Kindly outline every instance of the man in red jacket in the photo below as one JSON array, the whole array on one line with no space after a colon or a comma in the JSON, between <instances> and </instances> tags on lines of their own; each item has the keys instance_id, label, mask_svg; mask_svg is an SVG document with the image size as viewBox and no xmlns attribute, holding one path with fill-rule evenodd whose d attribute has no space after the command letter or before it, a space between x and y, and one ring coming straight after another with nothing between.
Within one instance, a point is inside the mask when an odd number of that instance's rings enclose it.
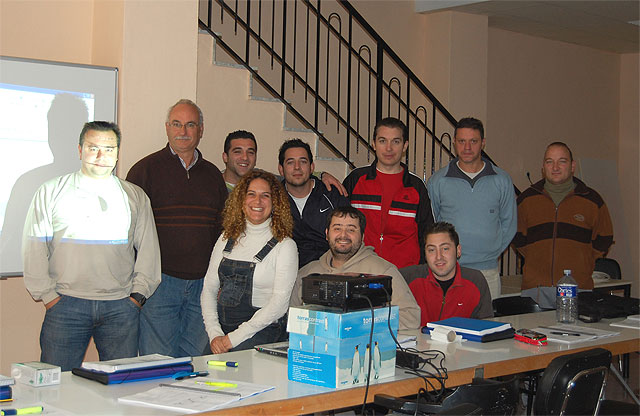
<instances>
[{"instance_id":1,"label":"man in red jacket","mask_svg":"<svg viewBox=\"0 0 640 416\"><path fill-rule=\"evenodd\" d=\"M407 166L401 162L409 144L408 129L402 121L396 118L388 117L379 121L374 128L374 138L372 145L377 157L371 165L355 169L345 179L343 184L349 194L352 206L357 208L366 216L367 224L364 236L365 245L372 246L377 255L392 263L399 268L424 263L423 252L425 231L433 222L430 199L424 181L409 171Z\"/></svg>"},{"instance_id":2,"label":"man in red jacket","mask_svg":"<svg viewBox=\"0 0 640 416\"><path fill-rule=\"evenodd\" d=\"M457 260L461 254L461 248L458 235L453 225L445 222L437 222L426 233L425 253L427 265L411 266L400 270L406 280L410 282L409 286L421 310L421 327L430 322L437 321L453 317L467 317L479 319L494 317L490 292L485 278L478 270L461 267Z\"/></svg>"}]
</instances>

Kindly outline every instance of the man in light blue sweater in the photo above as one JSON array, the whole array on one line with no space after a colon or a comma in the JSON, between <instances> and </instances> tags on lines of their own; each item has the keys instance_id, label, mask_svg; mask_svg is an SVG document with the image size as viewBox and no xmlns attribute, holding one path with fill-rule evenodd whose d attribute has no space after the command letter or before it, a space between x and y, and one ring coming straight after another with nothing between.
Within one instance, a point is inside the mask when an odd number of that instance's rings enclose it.
<instances>
[{"instance_id":1,"label":"man in light blue sweater","mask_svg":"<svg viewBox=\"0 0 640 416\"><path fill-rule=\"evenodd\" d=\"M500 295L500 279L497 259L508 246L515 234L517 226L516 201L512 181L507 173L482 157L482 151L485 145L484 129L481 121L474 118L463 118L457 124L454 133L454 145L457 155L448 165L433 174L427 184L435 221L445 221L454 225L460 236L460 243L466 248L459 262L462 266L480 270L486 278L493 299Z\"/></svg>"}]
</instances>

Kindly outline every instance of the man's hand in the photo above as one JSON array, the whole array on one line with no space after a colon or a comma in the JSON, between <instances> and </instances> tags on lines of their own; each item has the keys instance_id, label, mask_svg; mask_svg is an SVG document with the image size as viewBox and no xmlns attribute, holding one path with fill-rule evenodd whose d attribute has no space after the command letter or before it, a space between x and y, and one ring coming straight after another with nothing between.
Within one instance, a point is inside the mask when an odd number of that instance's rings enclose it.
<instances>
[{"instance_id":1,"label":"man's hand","mask_svg":"<svg viewBox=\"0 0 640 416\"><path fill-rule=\"evenodd\" d=\"M343 186L341 182L337 180L334 176L327 172L323 172L321 175L321 180L328 190L332 190L332 187L336 187L336 188L341 195L348 197L348 194L345 187Z\"/></svg>"},{"instance_id":2,"label":"man's hand","mask_svg":"<svg viewBox=\"0 0 640 416\"><path fill-rule=\"evenodd\" d=\"M49 302L44 305L46 309L47 311L60 301L61 297L60 296L56 297L56 298Z\"/></svg>"},{"instance_id":3,"label":"man's hand","mask_svg":"<svg viewBox=\"0 0 640 416\"><path fill-rule=\"evenodd\" d=\"M216 337L212 340L210 344L211 348L213 354L219 354L228 352L232 347L232 345L227 335L221 336Z\"/></svg>"}]
</instances>

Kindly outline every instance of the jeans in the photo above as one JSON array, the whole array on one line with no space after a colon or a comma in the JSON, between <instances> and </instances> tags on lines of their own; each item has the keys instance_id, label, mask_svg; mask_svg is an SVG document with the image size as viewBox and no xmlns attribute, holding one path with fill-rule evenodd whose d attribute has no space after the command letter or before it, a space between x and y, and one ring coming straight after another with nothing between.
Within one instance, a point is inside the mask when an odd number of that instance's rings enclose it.
<instances>
[{"instance_id":1,"label":"jeans","mask_svg":"<svg viewBox=\"0 0 640 416\"><path fill-rule=\"evenodd\" d=\"M89 341L93 337L101 361L122 358L133 357L137 356L139 314L141 310L128 297L118 300L90 300L61 295L60 300L46 312L40 335L41 361L60 366L63 371L68 371L75 367L81 366Z\"/></svg>"},{"instance_id":2,"label":"jeans","mask_svg":"<svg viewBox=\"0 0 640 416\"><path fill-rule=\"evenodd\" d=\"M253 279L256 263L251 261L233 260L223 257L218 270L221 288L219 292L217 305L219 322L224 333L227 334L235 330L243 323L250 320L259 309L252 306L252 299ZM251 349L257 345L276 342L286 340L287 314L259 331L250 338L233 347L230 351L237 351ZM261 262L278 242L273 238L261 249L254 259ZM231 251L233 241L229 239L225 251Z\"/></svg>"},{"instance_id":3,"label":"jeans","mask_svg":"<svg viewBox=\"0 0 640 416\"><path fill-rule=\"evenodd\" d=\"M208 346L208 336L205 330L202 314L200 300L204 279L188 280L173 277L163 273L161 283L153 294L143 306L140 317L140 330L139 347L140 355L158 353L174 357L199 356L203 354Z\"/></svg>"}]
</instances>

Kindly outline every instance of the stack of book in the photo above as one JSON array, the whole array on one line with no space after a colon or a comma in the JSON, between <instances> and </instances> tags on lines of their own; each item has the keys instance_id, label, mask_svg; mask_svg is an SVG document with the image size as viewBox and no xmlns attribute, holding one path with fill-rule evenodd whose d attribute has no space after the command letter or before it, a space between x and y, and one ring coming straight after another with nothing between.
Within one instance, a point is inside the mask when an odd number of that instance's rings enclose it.
<instances>
[{"instance_id":1,"label":"stack of book","mask_svg":"<svg viewBox=\"0 0 640 416\"><path fill-rule=\"evenodd\" d=\"M454 317L447 319L434 322L430 322L423 329L423 333L429 333L432 329L439 328L454 331L465 339L477 342L486 342L504 339L513 338L515 331L509 323L498 322L492 321L467 318Z\"/></svg>"},{"instance_id":2,"label":"stack of book","mask_svg":"<svg viewBox=\"0 0 640 416\"><path fill-rule=\"evenodd\" d=\"M105 361L93 362L83 362L81 367L72 369L72 374L82 377L97 381L103 384L118 384L122 383L160 378L165 377L170 377L179 372L189 371L193 371L192 358L188 357L175 358L168 356L156 354Z\"/></svg>"},{"instance_id":3,"label":"stack of book","mask_svg":"<svg viewBox=\"0 0 640 416\"><path fill-rule=\"evenodd\" d=\"M12 401L12 390L11 386L16 383L15 382L14 378L0 375L0 402Z\"/></svg>"}]
</instances>

